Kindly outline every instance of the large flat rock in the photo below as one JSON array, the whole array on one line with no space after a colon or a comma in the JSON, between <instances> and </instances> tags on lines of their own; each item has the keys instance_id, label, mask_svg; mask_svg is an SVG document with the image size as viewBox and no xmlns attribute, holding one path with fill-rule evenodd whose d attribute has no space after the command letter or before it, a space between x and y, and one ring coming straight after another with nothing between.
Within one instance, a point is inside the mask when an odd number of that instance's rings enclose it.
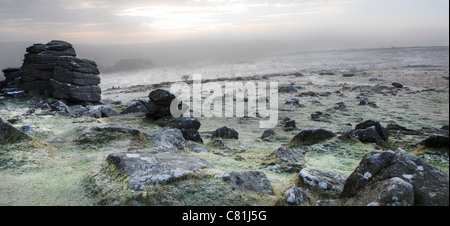
<instances>
[{"instance_id":1,"label":"large flat rock","mask_svg":"<svg viewBox=\"0 0 450 226\"><path fill-rule=\"evenodd\" d=\"M166 152L160 152L160 150L143 150L126 153L111 154L107 158L107 163L114 165L118 174L129 176L128 184L128 188L134 190L139 190L148 185L166 182L184 177L192 174L201 169L210 168L213 166L207 160L197 157L181 154Z\"/></svg>"}]
</instances>

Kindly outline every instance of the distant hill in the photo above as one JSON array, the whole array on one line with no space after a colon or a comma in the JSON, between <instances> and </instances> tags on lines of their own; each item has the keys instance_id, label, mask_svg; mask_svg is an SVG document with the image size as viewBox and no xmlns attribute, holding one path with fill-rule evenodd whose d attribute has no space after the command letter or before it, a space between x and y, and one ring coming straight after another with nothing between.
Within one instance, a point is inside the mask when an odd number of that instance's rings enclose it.
<instances>
[{"instance_id":1,"label":"distant hill","mask_svg":"<svg viewBox=\"0 0 450 226\"><path fill-rule=\"evenodd\" d=\"M149 69L155 67L154 63L152 61L145 59L139 58L136 58L132 59L123 59L119 61L114 65L110 67L103 68L100 68L101 72L105 73L124 72L129 71L133 71Z\"/></svg>"}]
</instances>

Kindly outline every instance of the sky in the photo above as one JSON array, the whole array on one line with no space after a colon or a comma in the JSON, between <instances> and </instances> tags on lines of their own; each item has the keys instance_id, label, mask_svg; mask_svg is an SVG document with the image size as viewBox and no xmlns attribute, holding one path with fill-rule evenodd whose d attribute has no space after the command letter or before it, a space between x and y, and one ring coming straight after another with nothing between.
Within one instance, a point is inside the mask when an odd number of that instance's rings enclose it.
<instances>
[{"instance_id":1,"label":"sky","mask_svg":"<svg viewBox=\"0 0 450 226\"><path fill-rule=\"evenodd\" d=\"M267 40L292 43L305 46L324 46L328 48L411 46L422 46L449 45L449 0L443 0L232 0L129 0L125 1L109 0L88 1L84 0L0 0L0 41L29 41L46 43L51 40L65 40L73 43L94 44L129 44L212 37L225 37L238 40Z\"/></svg>"}]
</instances>

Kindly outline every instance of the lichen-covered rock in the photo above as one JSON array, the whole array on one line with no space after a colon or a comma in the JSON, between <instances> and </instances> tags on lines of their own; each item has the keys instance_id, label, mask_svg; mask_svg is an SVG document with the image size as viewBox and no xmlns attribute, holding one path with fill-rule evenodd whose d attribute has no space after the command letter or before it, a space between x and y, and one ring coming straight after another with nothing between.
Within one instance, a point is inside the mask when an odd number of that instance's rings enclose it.
<instances>
[{"instance_id":1,"label":"lichen-covered rock","mask_svg":"<svg viewBox=\"0 0 450 226\"><path fill-rule=\"evenodd\" d=\"M309 204L310 202L310 201L306 194L302 191L294 184L292 184L290 188L283 193L283 196L287 203L291 205Z\"/></svg>"},{"instance_id":2,"label":"lichen-covered rock","mask_svg":"<svg viewBox=\"0 0 450 226\"><path fill-rule=\"evenodd\" d=\"M98 118L103 118L112 117L120 115L120 114L109 106L105 105L100 105L102 106L90 107L90 109L82 114L84 116L86 116Z\"/></svg>"},{"instance_id":3,"label":"lichen-covered rock","mask_svg":"<svg viewBox=\"0 0 450 226\"><path fill-rule=\"evenodd\" d=\"M279 148L273 152L272 153L271 155L274 155L281 160L287 162L292 162L305 163L305 162L300 156L300 154L286 147L281 147Z\"/></svg>"},{"instance_id":4,"label":"lichen-covered rock","mask_svg":"<svg viewBox=\"0 0 450 226\"><path fill-rule=\"evenodd\" d=\"M235 129L229 128L225 126L220 128L219 128L213 132L211 139L219 138L230 139L239 139L239 134Z\"/></svg>"},{"instance_id":5,"label":"lichen-covered rock","mask_svg":"<svg viewBox=\"0 0 450 226\"><path fill-rule=\"evenodd\" d=\"M389 151L373 151L366 154L354 172L350 175L345 184L344 189L341 195L343 197L350 198L355 196L363 190L373 187L375 183L397 177L411 184L414 190L414 205L421 206L449 206L449 184L448 175L424 161L399 149L397 152Z\"/></svg>"},{"instance_id":6,"label":"lichen-covered rock","mask_svg":"<svg viewBox=\"0 0 450 226\"><path fill-rule=\"evenodd\" d=\"M146 185L140 190L132 190L128 189L129 177L125 174L118 175L114 165L110 165L95 169L88 173L83 179L82 184L86 192L93 196L96 205L119 206L245 206L249 205L240 194L234 192L228 184L222 180L214 178L206 173L201 169L198 171L165 182ZM154 165L156 169L162 167L161 165ZM151 165L144 162L143 166ZM175 157L173 161L178 161ZM184 158L179 160L184 162ZM195 162L200 159L194 159Z\"/></svg>"},{"instance_id":7,"label":"lichen-covered rock","mask_svg":"<svg viewBox=\"0 0 450 226\"><path fill-rule=\"evenodd\" d=\"M179 129L173 128L161 128L154 131L147 133L143 133L147 140L148 140L152 143L152 147L157 148L163 148L169 151L169 150L173 152L182 152L186 151L186 141L183 136L181 131Z\"/></svg>"},{"instance_id":8,"label":"lichen-covered rock","mask_svg":"<svg viewBox=\"0 0 450 226\"><path fill-rule=\"evenodd\" d=\"M121 126L117 125L102 125L100 126L95 126L90 130L101 132L118 132L127 133L133 136L138 137L142 135L141 131L130 127Z\"/></svg>"},{"instance_id":9,"label":"lichen-covered rock","mask_svg":"<svg viewBox=\"0 0 450 226\"><path fill-rule=\"evenodd\" d=\"M330 172L321 170L317 170L308 168L305 168L300 171L299 176L300 181L304 184L314 188L319 188L323 190L328 190L340 192L342 191L346 180L346 178L340 175Z\"/></svg>"},{"instance_id":10,"label":"lichen-covered rock","mask_svg":"<svg viewBox=\"0 0 450 226\"><path fill-rule=\"evenodd\" d=\"M73 117L75 116L70 107L65 104L65 103L61 101L57 101L50 106L53 111L55 111L60 115L68 117Z\"/></svg>"},{"instance_id":11,"label":"lichen-covered rock","mask_svg":"<svg viewBox=\"0 0 450 226\"><path fill-rule=\"evenodd\" d=\"M21 131L17 129L8 122L4 120L4 119L0 117L0 143L13 142L18 142L23 140L27 140L31 139L30 137Z\"/></svg>"},{"instance_id":12,"label":"lichen-covered rock","mask_svg":"<svg viewBox=\"0 0 450 226\"><path fill-rule=\"evenodd\" d=\"M334 133L323 129L319 129L313 128L315 129L310 129L304 130L302 131L298 134L290 141L289 146L308 145L315 144L334 137L335 135Z\"/></svg>"},{"instance_id":13,"label":"lichen-covered rock","mask_svg":"<svg viewBox=\"0 0 450 226\"><path fill-rule=\"evenodd\" d=\"M265 160L266 161L262 164L265 165L270 165L272 169L276 169L280 171L289 172L298 172L303 169L305 162L305 160L300 157L300 154L286 147L280 147L280 148L271 153Z\"/></svg>"},{"instance_id":14,"label":"lichen-covered rock","mask_svg":"<svg viewBox=\"0 0 450 226\"><path fill-rule=\"evenodd\" d=\"M173 180L178 179L194 174L198 170L213 167L210 163L202 158L175 153L154 151L150 149L151 150L144 150L124 153L110 154L107 158L107 163L114 165L116 171L118 175L125 175L129 178L128 183L128 189L137 190L141 190L144 186L166 182Z\"/></svg>"},{"instance_id":15,"label":"lichen-covered rock","mask_svg":"<svg viewBox=\"0 0 450 226\"><path fill-rule=\"evenodd\" d=\"M178 117L180 118L169 117L165 117L160 119L156 122L159 126L163 127L167 127L180 129L185 139L200 143L203 143L203 140L200 135L198 131L201 126L201 125L200 121L196 118Z\"/></svg>"},{"instance_id":16,"label":"lichen-covered rock","mask_svg":"<svg viewBox=\"0 0 450 226\"><path fill-rule=\"evenodd\" d=\"M381 123L377 121L373 120L368 120L364 122L359 124L355 127L355 130L363 130L371 127L375 127L375 130L381 138L382 140L387 141L388 141L389 135L389 131L381 125Z\"/></svg>"},{"instance_id":17,"label":"lichen-covered rock","mask_svg":"<svg viewBox=\"0 0 450 226\"><path fill-rule=\"evenodd\" d=\"M147 101L143 100L138 100L134 101L121 112L121 114L141 113L147 113Z\"/></svg>"},{"instance_id":18,"label":"lichen-covered rock","mask_svg":"<svg viewBox=\"0 0 450 226\"><path fill-rule=\"evenodd\" d=\"M397 177L377 182L365 189L360 191L355 197L347 201L344 205L351 206L414 206L414 193L413 186L409 183Z\"/></svg>"},{"instance_id":19,"label":"lichen-covered rock","mask_svg":"<svg viewBox=\"0 0 450 226\"><path fill-rule=\"evenodd\" d=\"M210 152L210 149L196 142L189 140L187 140L186 143L186 147L188 150L189 151L200 153L203 152Z\"/></svg>"},{"instance_id":20,"label":"lichen-covered rock","mask_svg":"<svg viewBox=\"0 0 450 226\"><path fill-rule=\"evenodd\" d=\"M258 171L242 171L240 172L235 172L220 174L216 175L215 178L220 178L224 181L229 184L234 191L249 191L257 193L266 194L272 195L273 193L271 184L265 173Z\"/></svg>"}]
</instances>

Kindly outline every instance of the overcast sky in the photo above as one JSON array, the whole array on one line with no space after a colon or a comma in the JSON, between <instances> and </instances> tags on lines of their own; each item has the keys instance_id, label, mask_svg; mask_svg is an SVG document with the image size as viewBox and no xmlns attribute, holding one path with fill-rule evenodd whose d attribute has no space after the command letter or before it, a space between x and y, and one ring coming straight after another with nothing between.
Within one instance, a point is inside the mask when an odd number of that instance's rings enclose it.
<instances>
[{"instance_id":1,"label":"overcast sky","mask_svg":"<svg viewBox=\"0 0 450 226\"><path fill-rule=\"evenodd\" d=\"M46 42L56 39L65 40L73 43L96 44L102 43L119 44L150 42L216 35L220 35L241 40L253 39L283 41L308 40L322 40L322 43L333 43L347 47L354 45L358 47L433 45L449 45L449 0L443 0L235 0L129 0L125 1L109 0L88 1L84 0L0 0L0 41L19 41Z\"/></svg>"}]
</instances>

